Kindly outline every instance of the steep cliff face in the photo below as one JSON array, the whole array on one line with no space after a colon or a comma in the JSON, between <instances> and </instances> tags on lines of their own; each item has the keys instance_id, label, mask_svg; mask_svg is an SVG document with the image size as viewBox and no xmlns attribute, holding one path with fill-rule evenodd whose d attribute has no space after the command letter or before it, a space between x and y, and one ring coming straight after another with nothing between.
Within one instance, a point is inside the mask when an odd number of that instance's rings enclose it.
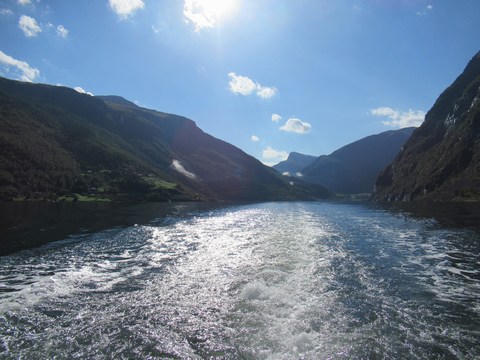
<instances>
[{"instance_id":1,"label":"steep cliff face","mask_svg":"<svg viewBox=\"0 0 480 360\"><path fill-rule=\"evenodd\" d=\"M373 199L381 201L400 201L423 200L448 201L480 201L480 51L471 60L461 75L442 93L426 116L424 123L414 132L392 164L382 171L377 179Z\"/></svg>"}]
</instances>

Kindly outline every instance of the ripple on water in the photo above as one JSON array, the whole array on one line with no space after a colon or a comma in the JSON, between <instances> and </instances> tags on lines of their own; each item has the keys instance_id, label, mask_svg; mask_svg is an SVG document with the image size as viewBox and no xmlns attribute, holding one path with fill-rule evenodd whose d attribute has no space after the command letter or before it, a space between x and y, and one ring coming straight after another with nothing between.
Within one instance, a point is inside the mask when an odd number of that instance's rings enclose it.
<instances>
[{"instance_id":1,"label":"ripple on water","mask_svg":"<svg viewBox=\"0 0 480 360\"><path fill-rule=\"evenodd\" d=\"M66 240L2 258L0 265L0 352L3 357L45 358L149 358L258 358L262 359L407 357L412 358L473 358L480 355L478 323L480 319L478 270L480 263L478 234L469 231L445 229L428 222L355 205L310 203L282 203L239 206L179 217L155 218L146 225L117 228Z\"/></svg>"}]
</instances>

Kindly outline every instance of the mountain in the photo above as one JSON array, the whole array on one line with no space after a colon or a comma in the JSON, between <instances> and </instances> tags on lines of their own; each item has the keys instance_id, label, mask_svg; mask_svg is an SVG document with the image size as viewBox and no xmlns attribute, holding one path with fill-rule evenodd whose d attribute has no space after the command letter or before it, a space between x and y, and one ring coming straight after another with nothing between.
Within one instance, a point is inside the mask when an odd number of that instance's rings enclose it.
<instances>
[{"instance_id":1,"label":"mountain","mask_svg":"<svg viewBox=\"0 0 480 360\"><path fill-rule=\"evenodd\" d=\"M413 134L393 163L384 170L377 179L373 199L378 200L399 201L422 200L445 201L480 201L480 52L473 57L459 77L442 93L426 116L424 122Z\"/></svg>"},{"instance_id":2,"label":"mountain","mask_svg":"<svg viewBox=\"0 0 480 360\"><path fill-rule=\"evenodd\" d=\"M292 175L300 172L306 167L312 163L317 157L310 155L306 155L299 153L295 152L291 152L286 160L279 163L273 166L273 168L281 173L285 173L287 172Z\"/></svg>"},{"instance_id":3,"label":"mountain","mask_svg":"<svg viewBox=\"0 0 480 360\"><path fill-rule=\"evenodd\" d=\"M347 145L337 150L331 154L318 157L314 162L302 170L305 180L311 182L321 184L334 193L349 194L372 193L376 178L382 169L390 163L410 136L415 128L404 128L399 130L393 130L370 136L364 138Z\"/></svg>"},{"instance_id":4,"label":"mountain","mask_svg":"<svg viewBox=\"0 0 480 360\"><path fill-rule=\"evenodd\" d=\"M64 87L27 83L0 78L0 199L64 199L157 200L161 201L190 200L280 200L321 198L329 195L325 189L282 178L277 172L232 145L206 134L190 119L143 108L118 96L95 97Z\"/></svg>"},{"instance_id":5,"label":"mountain","mask_svg":"<svg viewBox=\"0 0 480 360\"><path fill-rule=\"evenodd\" d=\"M107 96L95 96L95 98L97 98L109 103L120 105L131 108L140 108L136 104L123 98L123 97L120 96L111 95Z\"/></svg>"}]
</instances>

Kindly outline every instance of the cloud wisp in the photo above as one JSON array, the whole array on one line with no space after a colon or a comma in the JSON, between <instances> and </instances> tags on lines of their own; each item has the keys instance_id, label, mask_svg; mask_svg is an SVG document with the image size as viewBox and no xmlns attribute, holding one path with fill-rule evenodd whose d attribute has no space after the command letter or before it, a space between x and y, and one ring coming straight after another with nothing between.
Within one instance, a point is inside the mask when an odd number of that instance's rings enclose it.
<instances>
[{"instance_id":1,"label":"cloud wisp","mask_svg":"<svg viewBox=\"0 0 480 360\"><path fill-rule=\"evenodd\" d=\"M282 118L283 117L278 114L274 113L273 115L272 113L271 119L273 122L277 122L278 123Z\"/></svg>"},{"instance_id":2,"label":"cloud wisp","mask_svg":"<svg viewBox=\"0 0 480 360\"><path fill-rule=\"evenodd\" d=\"M254 135L251 136L251 141L254 142L259 142L260 140L260 138L258 136Z\"/></svg>"},{"instance_id":3,"label":"cloud wisp","mask_svg":"<svg viewBox=\"0 0 480 360\"><path fill-rule=\"evenodd\" d=\"M289 118L286 123L282 126L281 125L280 130L287 132L290 132L300 134L306 134L310 132L312 127L310 123L305 122L297 118Z\"/></svg>"},{"instance_id":4,"label":"cloud wisp","mask_svg":"<svg viewBox=\"0 0 480 360\"><path fill-rule=\"evenodd\" d=\"M12 10L7 8L1 8L0 11L0 15L10 16L14 14Z\"/></svg>"},{"instance_id":5,"label":"cloud wisp","mask_svg":"<svg viewBox=\"0 0 480 360\"><path fill-rule=\"evenodd\" d=\"M417 12L417 15L422 16L427 15L428 12L433 10L434 9L433 5L430 4L426 6L424 10L420 11Z\"/></svg>"},{"instance_id":6,"label":"cloud wisp","mask_svg":"<svg viewBox=\"0 0 480 360\"><path fill-rule=\"evenodd\" d=\"M229 90L234 94L239 94L244 96L248 96L254 93L259 97L263 99L267 99L271 98L277 94L278 90L274 87L267 87L255 82L251 79L245 76L238 75L231 71L228 75L230 79L229 84Z\"/></svg>"},{"instance_id":7,"label":"cloud wisp","mask_svg":"<svg viewBox=\"0 0 480 360\"><path fill-rule=\"evenodd\" d=\"M145 5L142 0L109 0L109 5L112 10L123 20L127 19L131 16L138 10L144 9Z\"/></svg>"},{"instance_id":8,"label":"cloud wisp","mask_svg":"<svg viewBox=\"0 0 480 360\"><path fill-rule=\"evenodd\" d=\"M43 30L41 28L35 19L31 17L24 15L23 14L20 18L18 23L19 27L24 33L26 37L36 37L38 33L39 33Z\"/></svg>"},{"instance_id":9,"label":"cloud wisp","mask_svg":"<svg viewBox=\"0 0 480 360\"><path fill-rule=\"evenodd\" d=\"M420 126L423 122L425 118L426 112L419 110L414 110L410 109L407 111L402 111L388 107L381 107L374 109L370 110L370 114L375 116L384 117L388 119L381 122L386 126L395 128L416 127Z\"/></svg>"},{"instance_id":10,"label":"cloud wisp","mask_svg":"<svg viewBox=\"0 0 480 360\"><path fill-rule=\"evenodd\" d=\"M73 89L79 93L88 95L92 96L94 95L90 92L85 91L82 87L78 87L78 86Z\"/></svg>"},{"instance_id":11,"label":"cloud wisp","mask_svg":"<svg viewBox=\"0 0 480 360\"><path fill-rule=\"evenodd\" d=\"M67 38L69 32L68 31L63 25L58 25L56 29L57 33L57 35L65 39Z\"/></svg>"},{"instance_id":12,"label":"cloud wisp","mask_svg":"<svg viewBox=\"0 0 480 360\"><path fill-rule=\"evenodd\" d=\"M175 160L175 158L172 162L171 167L173 169L187 177L191 179L196 179L197 177L196 175L191 172L187 171L183 165L181 164L179 160Z\"/></svg>"},{"instance_id":13,"label":"cloud wisp","mask_svg":"<svg viewBox=\"0 0 480 360\"><path fill-rule=\"evenodd\" d=\"M9 73L13 70L17 79L22 81L29 82L33 82L40 74L39 70L30 66L27 62L15 59L7 54L0 50L0 64L5 68L7 73Z\"/></svg>"}]
</instances>

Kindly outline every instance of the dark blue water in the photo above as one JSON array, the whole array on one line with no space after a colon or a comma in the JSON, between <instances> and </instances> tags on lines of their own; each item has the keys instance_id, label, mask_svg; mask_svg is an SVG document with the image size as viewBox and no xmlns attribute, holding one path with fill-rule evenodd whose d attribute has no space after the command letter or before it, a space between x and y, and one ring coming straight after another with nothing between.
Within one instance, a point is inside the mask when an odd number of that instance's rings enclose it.
<instances>
[{"instance_id":1,"label":"dark blue water","mask_svg":"<svg viewBox=\"0 0 480 360\"><path fill-rule=\"evenodd\" d=\"M469 359L480 357L480 235L472 229L447 227L432 219L416 218L399 211L391 211L358 204L312 203L268 203L262 204L207 208L185 205L179 208L136 207L137 213L143 213L142 222L118 221L119 210L112 211L112 226L93 227L44 246L0 257L0 356L4 358L120 358L330 359L377 358ZM68 211L63 211L63 220L68 221Z\"/></svg>"}]
</instances>

